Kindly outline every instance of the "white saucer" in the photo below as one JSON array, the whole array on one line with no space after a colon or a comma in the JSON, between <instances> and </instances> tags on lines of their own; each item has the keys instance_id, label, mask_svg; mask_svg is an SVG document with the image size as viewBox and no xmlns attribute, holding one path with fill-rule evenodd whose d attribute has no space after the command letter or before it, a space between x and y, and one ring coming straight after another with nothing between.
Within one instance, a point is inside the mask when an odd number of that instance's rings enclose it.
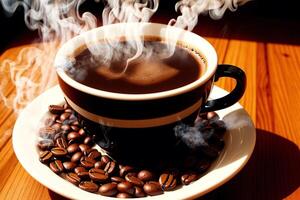
<instances>
[{"instance_id":1,"label":"white saucer","mask_svg":"<svg viewBox=\"0 0 300 200\"><path fill-rule=\"evenodd\" d=\"M225 148L217 160L213 164L209 171L203 177L191 184L174 191L166 192L162 195L143 198L146 199L182 199L195 198L205 194L214 189L220 186L229 180L240 171L249 159L253 151L255 145L256 135L255 128L249 116L240 104L238 103L228 108L217 112L228 126L228 130L225 136ZM62 93L59 87L55 86L42 94L27 106L19 116L15 124L13 132L13 147L19 161L28 173L39 182L53 191L63 196L73 199L85 199L94 200L99 199L99 195L84 191L73 185L55 174L46 166L40 163L36 146L37 138L37 131L48 110L48 105L53 104L59 104L64 101ZM215 86L210 97L213 99L218 98L227 94L227 92L220 88ZM116 199L113 198L101 196L101 199Z\"/></svg>"}]
</instances>

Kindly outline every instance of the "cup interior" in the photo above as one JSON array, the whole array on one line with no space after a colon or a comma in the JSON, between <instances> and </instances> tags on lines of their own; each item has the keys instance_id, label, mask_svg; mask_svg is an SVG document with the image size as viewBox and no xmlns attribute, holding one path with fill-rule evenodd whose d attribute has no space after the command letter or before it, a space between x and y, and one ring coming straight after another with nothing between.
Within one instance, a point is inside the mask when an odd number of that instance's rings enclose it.
<instances>
[{"instance_id":1,"label":"cup interior","mask_svg":"<svg viewBox=\"0 0 300 200\"><path fill-rule=\"evenodd\" d=\"M177 28L161 24L153 23L122 23L104 26L86 32L71 39L60 48L56 56L54 63L55 67L56 67L58 76L67 84L83 92L93 95L110 99L133 100L142 100L155 99L173 96L195 89L210 79L215 73L217 66L217 55L215 50L209 42L203 38L193 33ZM158 37L167 43L177 44L196 52L205 66L204 73L196 81L178 88L166 91L144 94L126 94L103 91L101 90L89 87L76 81L67 75L64 68L70 66L74 63L75 57L90 46L106 40L108 41L124 39L124 35L126 40L150 37Z\"/></svg>"}]
</instances>

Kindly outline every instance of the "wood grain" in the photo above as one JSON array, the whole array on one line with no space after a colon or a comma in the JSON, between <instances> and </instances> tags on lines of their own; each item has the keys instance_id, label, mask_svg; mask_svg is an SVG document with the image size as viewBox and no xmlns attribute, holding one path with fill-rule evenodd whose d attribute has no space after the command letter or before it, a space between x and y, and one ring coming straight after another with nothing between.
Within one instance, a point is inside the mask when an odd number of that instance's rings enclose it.
<instances>
[{"instance_id":1,"label":"wood grain","mask_svg":"<svg viewBox=\"0 0 300 200\"><path fill-rule=\"evenodd\" d=\"M221 38L207 37L208 41L215 47L219 58L219 63L226 63L239 66L244 69L247 75L247 89L245 95L240 101L252 118L257 128L257 142L255 150L249 162L241 172L226 184L201 198L210 200L215 199L285 199L296 200L300 199L299 178L300 163L299 159L300 133L300 84L298 80L300 76L300 46L294 45L270 43L262 41L252 41L227 38ZM52 199L61 199L62 197L51 192L32 178L22 167L14 154L11 141L11 133L16 117L12 109L7 108L2 100L0 103L0 199ZM25 47L29 47L33 45L27 45L9 49L0 56L0 62L7 58L15 59L19 51ZM232 89L235 85L234 81L225 78L218 81L217 85L228 90ZM8 84L4 89L3 93L8 96L16 94L12 84ZM44 80L55 83L55 75L51 76ZM34 75L33 80L39 80L39 72ZM44 70L51 74L50 69Z\"/></svg>"}]
</instances>

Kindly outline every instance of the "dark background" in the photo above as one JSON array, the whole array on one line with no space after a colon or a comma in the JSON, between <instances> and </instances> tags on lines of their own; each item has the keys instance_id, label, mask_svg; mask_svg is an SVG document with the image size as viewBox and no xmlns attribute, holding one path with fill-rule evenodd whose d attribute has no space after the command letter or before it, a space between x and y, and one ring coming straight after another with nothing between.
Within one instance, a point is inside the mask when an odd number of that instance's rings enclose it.
<instances>
[{"instance_id":1,"label":"dark background","mask_svg":"<svg viewBox=\"0 0 300 200\"><path fill-rule=\"evenodd\" d=\"M207 16L201 16L199 19L199 23L194 31L205 36L222 37L238 37L239 39L276 41L277 42L300 43L299 39L300 33L300 14L299 7L296 0L287 0L283 1L279 0L253 0L238 8L236 12L227 11L221 20L215 20L211 19ZM9 46L16 44L22 40L22 42L32 41L33 38L38 38L38 35L36 31L30 31L26 26L24 22L24 14L23 8L19 7L15 13L11 16L4 12L1 3L0 6L0 24L1 28L0 35L0 53ZM177 13L175 12L174 7L176 0L161 0L158 10L151 21L159 21L166 22L172 17L176 17ZM86 0L81 7L81 12L89 11L97 16L101 16L103 6L103 2L96 3L92 0ZM239 29L238 34L235 34L235 30ZM227 32L229 28L230 33Z\"/></svg>"}]
</instances>

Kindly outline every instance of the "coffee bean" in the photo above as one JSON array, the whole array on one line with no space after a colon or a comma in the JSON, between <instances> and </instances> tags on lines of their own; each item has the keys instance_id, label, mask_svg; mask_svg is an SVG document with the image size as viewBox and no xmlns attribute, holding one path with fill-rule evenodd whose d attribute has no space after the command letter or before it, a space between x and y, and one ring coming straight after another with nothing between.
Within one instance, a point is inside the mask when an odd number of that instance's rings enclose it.
<instances>
[{"instance_id":1,"label":"coffee bean","mask_svg":"<svg viewBox=\"0 0 300 200\"><path fill-rule=\"evenodd\" d=\"M219 117L217 113L215 112L208 112L207 115L207 119L211 121L214 121L219 120Z\"/></svg>"},{"instance_id":2,"label":"coffee bean","mask_svg":"<svg viewBox=\"0 0 300 200\"><path fill-rule=\"evenodd\" d=\"M86 191L91 192L97 192L99 187L97 184L90 181L84 181L80 183L79 186L80 188Z\"/></svg>"},{"instance_id":3,"label":"coffee bean","mask_svg":"<svg viewBox=\"0 0 300 200\"><path fill-rule=\"evenodd\" d=\"M53 155L58 157L62 157L66 155L68 154L66 153L68 153L66 149L59 147L55 147L51 149L51 151Z\"/></svg>"},{"instance_id":4,"label":"coffee bean","mask_svg":"<svg viewBox=\"0 0 300 200\"><path fill-rule=\"evenodd\" d=\"M86 135L86 131L85 133L84 129L81 128L78 132L78 133L81 137L85 137Z\"/></svg>"},{"instance_id":5,"label":"coffee bean","mask_svg":"<svg viewBox=\"0 0 300 200\"><path fill-rule=\"evenodd\" d=\"M54 123L51 127L55 129L55 130L57 133L60 129L62 125L59 123Z\"/></svg>"},{"instance_id":6,"label":"coffee bean","mask_svg":"<svg viewBox=\"0 0 300 200\"><path fill-rule=\"evenodd\" d=\"M120 169L120 173L119 173L121 177L126 177L124 176L130 172L133 172L134 170L135 169L131 166L127 166L129 165L125 166L121 166Z\"/></svg>"},{"instance_id":7,"label":"coffee bean","mask_svg":"<svg viewBox=\"0 0 300 200\"><path fill-rule=\"evenodd\" d=\"M182 184L187 185L196 180L199 178L199 174L198 174L195 172L189 172L187 173L186 173L181 176L181 180Z\"/></svg>"},{"instance_id":8,"label":"coffee bean","mask_svg":"<svg viewBox=\"0 0 300 200\"><path fill-rule=\"evenodd\" d=\"M84 144L80 144L79 147L82 152L86 155L87 155L87 153L90 148L89 146Z\"/></svg>"},{"instance_id":9,"label":"coffee bean","mask_svg":"<svg viewBox=\"0 0 300 200\"><path fill-rule=\"evenodd\" d=\"M67 152L71 154L76 152L80 150L79 147L80 146L76 143L72 144L67 147Z\"/></svg>"},{"instance_id":10,"label":"coffee bean","mask_svg":"<svg viewBox=\"0 0 300 200\"><path fill-rule=\"evenodd\" d=\"M42 150L48 150L52 148L53 146L54 148L54 142L52 140L48 139L44 139L44 140L39 141L37 145L38 145L38 147Z\"/></svg>"},{"instance_id":11,"label":"coffee bean","mask_svg":"<svg viewBox=\"0 0 300 200\"><path fill-rule=\"evenodd\" d=\"M73 131L69 133L68 132L67 139L70 140L78 140L82 137L77 133L79 132L75 132Z\"/></svg>"},{"instance_id":12,"label":"coffee bean","mask_svg":"<svg viewBox=\"0 0 300 200\"><path fill-rule=\"evenodd\" d=\"M62 126L63 121L60 120L60 119L56 119L58 120L55 120L55 122L61 124Z\"/></svg>"},{"instance_id":13,"label":"coffee bean","mask_svg":"<svg viewBox=\"0 0 300 200\"><path fill-rule=\"evenodd\" d=\"M68 145L66 140L64 138L60 137L56 139L56 145L61 148L67 149Z\"/></svg>"},{"instance_id":14,"label":"coffee bean","mask_svg":"<svg viewBox=\"0 0 300 200\"><path fill-rule=\"evenodd\" d=\"M115 196L118 198L131 198L132 196L130 194L126 193L119 193Z\"/></svg>"},{"instance_id":15,"label":"coffee bean","mask_svg":"<svg viewBox=\"0 0 300 200\"><path fill-rule=\"evenodd\" d=\"M118 183L123 182L126 180L120 177L114 176L109 179L113 182L114 182Z\"/></svg>"},{"instance_id":16,"label":"coffee bean","mask_svg":"<svg viewBox=\"0 0 300 200\"><path fill-rule=\"evenodd\" d=\"M52 154L53 155L50 151L43 151L41 152L40 153L40 162L44 163L48 163L52 158Z\"/></svg>"},{"instance_id":17,"label":"coffee bean","mask_svg":"<svg viewBox=\"0 0 300 200\"><path fill-rule=\"evenodd\" d=\"M158 195L162 194L163 192L159 183L154 181L149 181L151 182L147 182L143 187L145 193L151 196Z\"/></svg>"},{"instance_id":18,"label":"coffee bean","mask_svg":"<svg viewBox=\"0 0 300 200\"><path fill-rule=\"evenodd\" d=\"M134 187L135 189L134 196L140 198L141 197L145 197L146 195L142 188L136 186Z\"/></svg>"},{"instance_id":19,"label":"coffee bean","mask_svg":"<svg viewBox=\"0 0 300 200\"><path fill-rule=\"evenodd\" d=\"M77 165L76 164L76 163L68 161L64 162L63 161L63 165L66 170L69 171L73 170Z\"/></svg>"},{"instance_id":20,"label":"coffee bean","mask_svg":"<svg viewBox=\"0 0 300 200\"><path fill-rule=\"evenodd\" d=\"M100 182L106 182L104 181L108 180L109 176L104 172L106 171L99 169L93 168L89 170L89 175L92 180Z\"/></svg>"},{"instance_id":21,"label":"coffee bean","mask_svg":"<svg viewBox=\"0 0 300 200\"><path fill-rule=\"evenodd\" d=\"M201 152L205 154L207 156L211 158L215 158L219 155L219 151L213 147L208 145L206 146L202 146L201 148Z\"/></svg>"},{"instance_id":22,"label":"coffee bean","mask_svg":"<svg viewBox=\"0 0 300 200\"><path fill-rule=\"evenodd\" d=\"M104 169L104 168L106 164L105 163L101 161L97 161L94 165L94 167L100 169Z\"/></svg>"},{"instance_id":23,"label":"coffee bean","mask_svg":"<svg viewBox=\"0 0 300 200\"><path fill-rule=\"evenodd\" d=\"M96 160L97 159L101 157L101 154L98 150L94 149L90 151L89 152L87 156L88 157Z\"/></svg>"},{"instance_id":24,"label":"coffee bean","mask_svg":"<svg viewBox=\"0 0 300 200\"><path fill-rule=\"evenodd\" d=\"M50 105L48 108L49 112L53 114L60 114L64 112L64 108L62 106L56 105Z\"/></svg>"},{"instance_id":25,"label":"coffee bean","mask_svg":"<svg viewBox=\"0 0 300 200\"><path fill-rule=\"evenodd\" d=\"M64 168L62 162L60 160L56 160L52 162L51 162L49 166L52 171L57 174L64 171Z\"/></svg>"},{"instance_id":26,"label":"coffee bean","mask_svg":"<svg viewBox=\"0 0 300 200\"><path fill-rule=\"evenodd\" d=\"M83 153L81 152L76 152L76 154L75 152L71 158L71 161L75 163L79 162L81 158L83 155Z\"/></svg>"},{"instance_id":27,"label":"coffee bean","mask_svg":"<svg viewBox=\"0 0 300 200\"><path fill-rule=\"evenodd\" d=\"M71 125L71 129L76 132L77 131L81 128L77 127L79 126Z\"/></svg>"},{"instance_id":28,"label":"coffee bean","mask_svg":"<svg viewBox=\"0 0 300 200\"><path fill-rule=\"evenodd\" d=\"M81 165L86 168L89 169L93 167L94 167L94 163L96 163L89 160L86 160L84 157L84 159L80 161Z\"/></svg>"},{"instance_id":29,"label":"coffee bean","mask_svg":"<svg viewBox=\"0 0 300 200\"><path fill-rule=\"evenodd\" d=\"M76 168L75 166L74 172L77 174L81 172L87 172L87 171L84 167L78 166Z\"/></svg>"},{"instance_id":30,"label":"coffee bean","mask_svg":"<svg viewBox=\"0 0 300 200\"><path fill-rule=\"evenodd\" d=\"M60 119L61 121L65 121L66 120L70 117L71 113L65 112L64 113L60 115Z\"/></svg>"},{"instance_id":31,"label":"coffee bean","mask_svg":"<svg viewBox=\"0 0 300 200\"><path fill-rule=\"evenodd\" d=\"M39 132L39 136L45 139L53 139L56 132L56 130L54 128L50 127L44 127L40 129Z\"/></svg>"},{"instance_id":32,"label":"coffee bean","mask_svg":"<svg viewBox=\"0 0 300 200\"><path fill-rule=\"evenodd\" d=\"M72 125L76 126L80 126L80 124L78 120L76 120L72 122Z\"/></svg>"},{"instance_id":33,"label":"coffee bean","mask_svg":"<svg viewBox=\"0 0 300 200\"><path fill-rule=\"evenodd\" d=\"M67 174L66 173L65 179L72 183L72 184L77 185L79 184L81 180L79 176L76 174L71 172Z\"/></svg>"},{"instance_id":34,"label":"coffee bean","mask_svg":"<svg viewBox=\"0 0 300 200\"><path fill-rule=\"evenodd\" d=\"M80 178L85 180L90 179L89 172L85 171L81 172L77 173L77 174Z\"/></svg>"},{"instance_id":35,"label":"coffee bean","mask_svg":"<svg viewBox=\"0 0 300 200\"><path fill-rule=\"evenodd\" d=\"M68 145L74 144L78 142L77 140L73 139L69 140L68 141Z\"/></svg>"},{"instance_id":36,"label":"coffee bean","mask_svg":"<svg viewBox=\"0 0 300 200\"><path fill-rule=\"evenodd\" d=\"M104 196L115 196L118 192L117 188L117 184L115 183L107 183L101 186L100 187L98 191L99 193L100 194Z\"/></svg>"},{"instance_id":37,"label":"coffee bean","mask_svg":"<svg viewBox=\"0 0 300 200\"><path fill-rule=\"evenodd\" d=\"M61 126L61 130L62 130L66 133L70 131L71 129L71 127L69 125L65 124Z\"/></svg>"},{"instance_id":38,"label":"coffee bean","mask_svg":"<svg viewBox=\"0 0 300 200\"><path fill-rule=\"evenodd\" d=\"M145 182L149 181L154 180L155 177L153 172L152 172L148 170L143 170L139 172L137 176L139 179Z\"/></svg>"},{"instance_id":39,"label":"coffee bean","mask_svg":"<svg viewBox=\"0 0 300 200\"><path fill-rule=\"evenodd\" d=\"M142 181L136 177L129 174L128 173L125 177L125 180L131 183L136 186L139 186L140 187L144 185L143 181Z\"/></svg>"},{"instance_id":40,"label":"coffee bean","mask_svg":"<svg viewBox=\"0 0 300 200\"><path fill-rule=\"evenodd\" d=\"M116 171L117 167L116 163L113 161L111 161L107 163L104 169L104 171L110 175L114 173Z\"/></svg>"},{"instance_id":41,"label":"coffee bean","mask_svg":"<svg viewBox=\"0 0 300 200\"><path fill-rule=\"evenodd\" d=\"M134 185L127 181L119 183L118 183L117 187L118 191L123 193L127 193L131 195L133 195L135 191L134 186Z\"/></svg>"},{"instance_id":42,"label":"coffee bean","mask_svg":"<svg viewBox=\"0 0 300 200\"><path fill-rule=\"evenodd\" d=\"M101 161L106 164L112 160L106 155L105 155L101 157Z\"/></svg>"},{"instance_id":43,"label":"coffee bean","mask_svg":"<svg viewBox=\"0 0 300 200\"><path fill-rule=\"evenodd\" d=\"M64 112L69 113L73 113L73 110L70 108L66 108L64 111Z\"/></svg>"},{"instance_id":44,"label":"coffee bean","mask_svg":"<svg viewBox=\"0 0 300 200\"><path fill-rule=\"evenodd\" d=\"M177 184L176 177L174 177L174 175L170 173L164 173L160 175L159 179L159 183L161 186L161 187L164 191L173 190L176 186Z\"/></svg>"},{"instance_id":45,"label":"coffee bean","mask_svg":"<svg viewBox=\"0 0 300 200\"><path fill-rule=\"evenodd\" d=\"M83 143L87 145L92 146L93 145L93 141L92 137L88 136L84 139Z\"/></svg>"}]
</instances>

